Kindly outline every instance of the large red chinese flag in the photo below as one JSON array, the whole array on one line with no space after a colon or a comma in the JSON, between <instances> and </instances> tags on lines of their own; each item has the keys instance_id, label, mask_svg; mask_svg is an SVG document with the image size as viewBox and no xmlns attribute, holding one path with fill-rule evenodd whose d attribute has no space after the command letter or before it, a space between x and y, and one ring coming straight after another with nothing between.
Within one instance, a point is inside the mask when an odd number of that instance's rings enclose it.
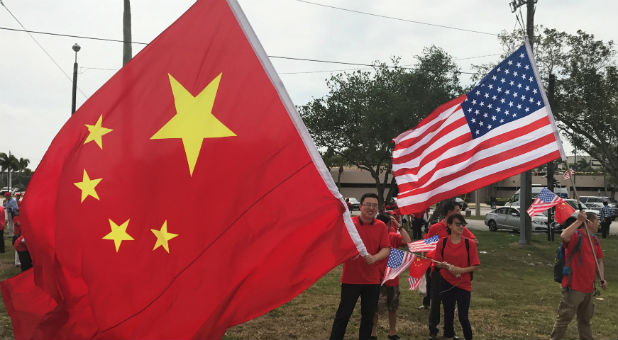
<instances>
[{"instance_id":1,"label":"large red chinese flag","mask_svg":"<svg viewBox=\"0 0 618 340\"><path fill-rule=\"evenodd\" d=\"M344 203L292 103L237 3L222 0L201 0L140 53L82 106L56 136L30 183L23 206L25 239L34 259L36 284L57 301L58 306L43 317L33 336L40 338L220 338L227 328L261 315L293 298L338 264L359 253L366 254Z\"/></svg>"},{"instance_id":2,"label":"large red chinese flag","mask_svg":"<svg viewBox=\"0 0 618 340\"><path fill-rule=\"evenodd\" d=\"M564 201L562 201L562 202L555 206L555 219L559 224L563 224L575 211L576 210Z\"/></svg>"}]
</instances>

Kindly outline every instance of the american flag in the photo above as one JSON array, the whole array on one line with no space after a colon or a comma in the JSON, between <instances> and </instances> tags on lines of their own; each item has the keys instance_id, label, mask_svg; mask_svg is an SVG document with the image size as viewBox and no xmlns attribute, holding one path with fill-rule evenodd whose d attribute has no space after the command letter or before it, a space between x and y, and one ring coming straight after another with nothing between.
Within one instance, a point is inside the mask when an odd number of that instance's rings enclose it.
<instances>
[{"instance_id":1,"label":"american flag","mask_svg":"<svg viewBox=\"0 0 618 340\"><path fill-rule=\"evenodd\" d=\"M401 134L394 139L395 145L393 153L393 172L399 187L398 205L403 214L424 210L436 202L469 192L541 165L558 158L565 158L553 117L544 92L538 81L538 74L527 42L489 72L473 90L441 106L420 122L417 127Z\"/></svg>"},{"instance_id":2,"label":"american flag","mask_svg":"<svg viewBox=\"0 0 618 340\"><path fill-rule=\"evenodd\" d=\"M408 247L411 253L412 252L427 252L431 251L435 249L438 241L439 241L439 239L438 235L434 235L433 237L416 241L408 243Z\"/></svg>"},{"instance_id":3,"label":"american flag","mask_svg":"<svg viewBox=\"0 0 618 340\"><path fill-rule=\"evenodd\" d=\"M410 266L410 263L414 260L415 256L414 254L397 249L391 248L382 284L397 277Z\"/></svg>"},{"instance_id":4,"label":"american flag","mask_svg":"<svg viewBox=\"0 0 618 340\"><path fill-rule=\"evenodd\" d=\"M571 179L569 178L573 175L575 175L575 171L572 169L570 168L564 172L563 175L563 179L566 180Z\"/></svg>"},{"instance_id":5,"label":"american flag","mask_svg":"<svg viewBox=\"0 0 618 340\"><path fill-rule=\"evenodd\" d=\"M426 276L421 276L420 278L412 277L414 276L409 276L408 280L410 288L408 289L413 290L419 289L418 288L422 282L426 282L425 277Z\"/></svg>"},{"instance_id":6,"label":"american flag","mask_svg":"<svg viewBox=\"0 0 618 340\"><path fill-rule=\"evenodd\" d=\"M527 213L532 217L560 203L564 201L563 199L556 195L551 191L546 188L543 188L537 197L528 209Z\"/></svg>"}]
</instances>

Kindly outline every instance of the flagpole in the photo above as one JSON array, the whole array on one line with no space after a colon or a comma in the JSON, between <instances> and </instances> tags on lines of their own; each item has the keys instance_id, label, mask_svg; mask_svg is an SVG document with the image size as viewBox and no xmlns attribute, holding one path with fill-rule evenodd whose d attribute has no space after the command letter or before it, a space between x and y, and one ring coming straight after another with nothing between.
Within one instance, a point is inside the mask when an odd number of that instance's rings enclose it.
<instances>
[{"instance_id":1,"label":"flagpole","mask_svg":"<svg viewBox=\"0 0 618 340\"><path fill-rule=\"evenodd\" d=\"M588 228L588 219L585 219L587 220L583 222L586 229L586 232L589 243L592 250L593 255L595 262L596 268L599 274L600 279L601 281L605 281L604 276L600 269L600 268L594 247L591 239L590 232ZM573 179L573 175L572 174L569 178L571 182L573 189L576 201L581 212L583 209L581 205ZM570 169L568 166L568 162L567 164L567 168ZM597 215L597 219L599 218Z\"/></svg>"}]
</instances>

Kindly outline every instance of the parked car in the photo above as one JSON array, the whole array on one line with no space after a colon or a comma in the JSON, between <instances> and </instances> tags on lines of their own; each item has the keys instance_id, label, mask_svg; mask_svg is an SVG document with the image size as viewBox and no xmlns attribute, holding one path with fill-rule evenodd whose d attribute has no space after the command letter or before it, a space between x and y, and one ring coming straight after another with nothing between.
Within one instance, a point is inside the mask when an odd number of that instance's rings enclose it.
<instances>
[{"instance_id":1,"label":"parked car","mask_svg":"<svg viewBox=\"0 0 618 340\"><path fill-rule=\"evenodd\" d=\"M580 196L580 200L585 203L594 210L598 210L597 215L604 206L603 202L608 202L608 204L612 209L612 217L618 217L618 208L615 202L605 196Z\"/></svg>"},{"instance_id":2,"label":"parked car","mask_svg":"<svg viewBox=\"0 0 618 340\"><path fill-rule=\"evenodd\" d=\"M499 207L486 214L485 223L489 228L489 230L494 232L500 229L506 229L514 231L520 231L520 212L519 207ZM547 229L547 216L542 214L532 217L532 230L540 230Z\"/></svg>"},{"instance_id":3,"label":"parked car","mask_svg":"<svg viewBox=\"0 0 618 340\"><path fill-rule=\"evenodd\" d=\"M351 205L350 211L356 210L360 210L360 202L354 197L348 197L349 201Z\"/></svg>"}]
</instances>

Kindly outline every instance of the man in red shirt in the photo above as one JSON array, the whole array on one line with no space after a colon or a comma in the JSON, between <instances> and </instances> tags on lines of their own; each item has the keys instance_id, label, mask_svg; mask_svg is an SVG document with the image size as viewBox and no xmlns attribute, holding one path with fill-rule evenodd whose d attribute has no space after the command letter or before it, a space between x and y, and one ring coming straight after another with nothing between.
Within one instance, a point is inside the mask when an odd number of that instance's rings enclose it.
<instances>
[{"instance_id":1,"label":"man in red shirt","mask_svg":"<svg viewBox=\"0 0 618 340\"><path fill-rule=\"evenodd\" d=\"M423 301L423 308L430 304L430 309L428 325L430 335L429 339L436 339L438 331L437 327L440 322L440 311L441 299L439 293L441 289L442 280L439 272L439 268L437 268L433 265L428 269L429 275L426 275L427 281L427 294ZM441 239L449 236L447 229L447 225L446 221L449 216L460 213L460 207L454 200L450 200L444 205L445 217L443 220L431 226L424 238L429 238L437 235ZM464 228L462 236L470 239L478 246L478 241L474 235L466 228Z\"/></svg>"},{"instance_id":2,"label":"man in red shirt","mask_svg":"<svg viewBox=\"0 0 618 340\"><path fill-rule=\"evenodd\" d=\"M564 275L562 281L562 296L558 310L558 315L551 334L551 339L560 339L564 338L566 330L574 315L577 314L578 333L580 339L593 339L590 321L593 315L594 308L593 303L593 295L595 275L599 277L602 289L606 289L608 285L604 278L603 252L597 239L594 235L598 230L600 221L595 213L587 213L580 211L576 220L560 234L565 250L565 264L570 264L570 275ZM588 232L591 236L594 252L588 239ZM595 266L594 253L597 257L599 268Z\"/></svg>"},{"instance_id":3,"label":"man in red shirt","mask_svg":"<svg viewBox=\"0 0 618 340\"><path fill-rule=\"evenodd\" d=\"M400 286L399 278L397 277L384 283L380 289L380 293L378 301L378 312L374 315L372 334L371 339L377 339L377 333L378 315L383 313L388 309L389 331L388 339L397 340L401 338L397 335L396 321L397 323L397 311L399 306ZM389 226L389 240L391 248L399 248L405 246L412 241L408 233L401 225L394 216L392 216L387 213L379 214L377 218ZM385 270L387 264L387 260L383 260L382 269Z\"/></svg>"},{"instance_id":4,"label":"man in red shirt","mask_svg":"<svg viewBox=\"0 0 618 340\"><path fill-rule=\"evenodd\" d=\"M381 261L389 256L390 248L387 227L383 222L375 219L378 208L378 198L376 194L368 193L363 195L360 201L360 215L352 219L369 255L362 257L358 255L344 262L341 280L341 297L339 306L335 316L331 332L330 339L343 339L349 319L360 295L361 301L361 321L359 329L359 339L370 339L374 315L376 311L382 275Z\"/></svg>"},{"instance_id":5,"label":"man in red shirt","mask_svg":"<svg viewBox=\"0 0 618 340\"><path fill-rule=\"evenodd\" d=\"M4 209L0 204L0 253L4 253L5 252L4 235L4 230L6 217Z\"/></svg>"}]
</instances>

